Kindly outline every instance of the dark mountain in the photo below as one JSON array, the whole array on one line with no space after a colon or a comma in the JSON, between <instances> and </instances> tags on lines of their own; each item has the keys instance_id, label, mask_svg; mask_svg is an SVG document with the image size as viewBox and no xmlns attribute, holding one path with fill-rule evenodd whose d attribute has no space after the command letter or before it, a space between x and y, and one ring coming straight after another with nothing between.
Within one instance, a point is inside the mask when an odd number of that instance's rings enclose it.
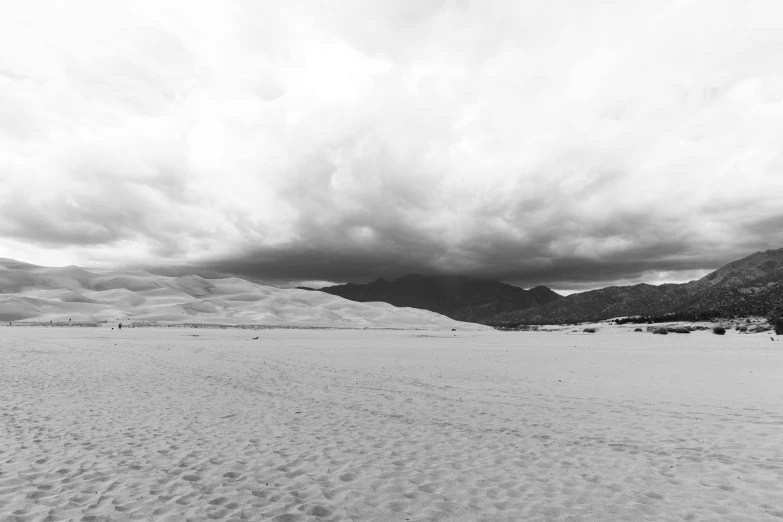
<instances>
[{"instance_id":1,"label":"dark mountain","mask_svg":"<svg viewBox=\"0 0 783 522\"><path fill-rule=\"evenodd\" d=\"M455 276L433 276L410 275L391 281L380 279L367 284L348 284L322 288L321 291L355 301L364 302L378 301L386 302L399 307L410 307L430 310L457 320L482 323L499 314L539 306L561 298L560 295L545 287L541 286L528 290L495 281L475 279Z\"/></svg>"},{"instance_id":2,"label":"dark mountain","mask_svg":"<svg viewBox=\"0 0 783 522\"><path fill-rule=\"evenodd\" d=\"M777 303L783 303L783 249L760 252L726 265L698 280L683 284L668 284L657 286L644 284L621 287L611 287L571 295L535 308L502 313L484 322L495 325L540 324L555 324L594 321L617 317L660 315L671 313L685 313L746 316L764 314Z\"/></svg>"}]
</instances>

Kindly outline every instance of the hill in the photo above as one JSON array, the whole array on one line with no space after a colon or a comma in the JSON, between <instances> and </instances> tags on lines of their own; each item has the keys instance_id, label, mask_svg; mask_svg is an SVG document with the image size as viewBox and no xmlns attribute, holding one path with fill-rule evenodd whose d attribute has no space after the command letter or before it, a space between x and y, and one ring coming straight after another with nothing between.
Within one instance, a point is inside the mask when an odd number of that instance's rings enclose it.
<instances>
[{"instance_id":1,"label":"hill","mask_svg":"<svg viewBox=\"0 0 783 522\"><path fill-rule=\"evenodd\" d=\"M269 325L419 328L441 328L476 329L477 325L458 322L433 312L411 308L400 308L384 303L360 303L324 293L293 289L283 289L257 284L237 278L206 279L196 275L168 277L141 271L112 271L74 267L55 268L38 266L7 259L0 259L0 321L144 321L188 323L258 324Z\"/></svg>"},{"instance_id":2,"label":"hill","mask_svg":"<svg viewBox=\"0 0 783 522\"><path fill-rule=\"evenodd\" d=\"M400 307L410 307L423 309L442 314L456 320L482 323L499 314L539 306L560 299L560 295L545 287L541 286L528 290L496 281L475 279L455 276L434 276L408 275L392 281L380 279L367 284L346 284L319 289L323 292L359 302L385 302Z\"/></svg>"},{"instance_id":3,"label":"hill","mask_svg":"<svg viewBox=\"0 0 783 522\"><path fill-rule=\"evenodd\" d=\"M683 284L668 284L657 286L642 284L631 286L605 288L571 295L535 308L498 314L485 323L495 325L540 324L556 324L595 321L616 317L665 315L674 313L698 316L721 315L732 315L741 316L766 314L776 303L783 303L783 249L755 253L745 258L729 263L700 279Z\"/></svg>"}]
</instances>

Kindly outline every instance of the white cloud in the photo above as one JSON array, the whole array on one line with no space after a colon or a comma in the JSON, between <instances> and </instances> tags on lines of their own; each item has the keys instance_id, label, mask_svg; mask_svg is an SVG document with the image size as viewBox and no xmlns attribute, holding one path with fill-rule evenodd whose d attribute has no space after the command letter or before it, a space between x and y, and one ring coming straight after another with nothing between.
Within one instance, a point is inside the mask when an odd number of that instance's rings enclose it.
<instances>
[{"instance_id":1,"label":"white cloud","mask_svg":"<svg viewBox=\"0 0 783 522\"><path fill-rule=\"evenodd\" d=\"M783 72L783 4L773 1L555 2L309 2L33 1L4 5L0 36L0 255L45 263L73 262L85 265L127 263L235 266L260 278L267 272L296 279L350 278L384 270L459 271L560 287L672 273L672 278L763 248L783 246L778 195L783 189ZM324 267L324 258L345 268Z\"/></svg>"}]
</instances>

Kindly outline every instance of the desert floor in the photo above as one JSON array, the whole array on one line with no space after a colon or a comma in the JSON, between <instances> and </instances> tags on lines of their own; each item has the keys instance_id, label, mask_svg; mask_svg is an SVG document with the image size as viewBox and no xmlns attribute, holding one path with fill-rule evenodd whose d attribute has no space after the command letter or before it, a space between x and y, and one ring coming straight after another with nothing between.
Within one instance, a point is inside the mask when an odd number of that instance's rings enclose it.
<instances>
[{"instance_id":1,"label":"desert floor","mask_svg":"<svg viewBox=\"0 0 783 522\"><path fill-rule=\"evenodd\" d=\"M257 520L454 521L543 520L783 520L783 342L772 342L766 334L716 336L706 332L663 336L605 328L596 334L470 331L133 329L1 327L0 332L0 520Z\"/></svg>"}]
</instances>

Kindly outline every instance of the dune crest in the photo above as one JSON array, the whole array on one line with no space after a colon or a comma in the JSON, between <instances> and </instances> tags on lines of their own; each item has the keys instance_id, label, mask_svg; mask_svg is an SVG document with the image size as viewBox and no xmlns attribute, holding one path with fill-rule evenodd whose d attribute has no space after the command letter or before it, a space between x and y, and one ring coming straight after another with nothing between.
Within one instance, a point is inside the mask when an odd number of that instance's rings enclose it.
<instances>
[{"instance_id":1,"label":"dune crest","mask_svg":"<svg viewBox=\"0 0 783 522\"><path fill-rule=\"evenodd\" d=\"M114 271L86 269L74 266L59 268L43 267L8 259L0 259L0 321L116 321L129 320L158 322L366 327L447 328L484 328L474 324L458 322L436 313L412 308L399 308L384 302L360 303L322 293L296 289L282 289L258 284L237 278L206 279L196 274L176 277L161 276L142 271Z\"/></svg>"}]
</instances>

